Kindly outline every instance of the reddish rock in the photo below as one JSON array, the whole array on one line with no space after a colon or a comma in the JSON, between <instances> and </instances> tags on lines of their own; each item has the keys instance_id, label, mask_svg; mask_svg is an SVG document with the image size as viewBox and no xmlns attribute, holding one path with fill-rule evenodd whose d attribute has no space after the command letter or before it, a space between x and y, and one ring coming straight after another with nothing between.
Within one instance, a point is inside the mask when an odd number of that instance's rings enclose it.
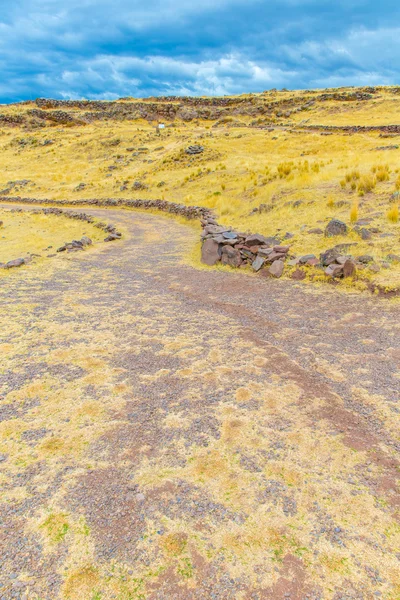
<instances>
[{"instance_id":1,"label":"reddish rock","mask_svg":"<svg viewBox=\"0 0 400 600\"><path fill-rule=\"evenodd\" d=\"M290 252L289 251L290 247L288 246L284 246L276 245L278 246L274 246L273 249L275 252L284 253Z\"/></svg>"},{"instance_id":2,"label":"reddish rock","mask_svg":"<svg viewBox=\"0 0 400 600\"><path fill-rule=\"evenodd\" d=\"M345 277L349 277L353 276L356 270L356 266L354 261L350 259L347 259L343 266L343 276Z\"/></svg>"},{"instance_id":3,"label":"reddish rock","mask_svg":"<svg viewBox=\"0 0 400 600\"><path fill-rule=\"evenodd\" d=\"M343 265L335 264L331 264L325 269L325 273L327 276L334 277L338 277L342 275L343 273Z\"/></svg>"},{"instance_id":4,"label":"reddish rock","mask_svg":"<svg viewBox=\"0 0 400 600\"><path fill-rule=\"evenodd\" d=\"M273 262L282 259L286 258L286 254L284 253L272 251L274 252L270 253L267 257L267 261L269 262Z\"/></svg>"},{"instance_id":5,"label":"reddish rock","mask_svg":"<svg viewBox=\"0 0 400 600\"><path fill-rule=\"evenodd\" d=\"M259 234L253 234L246 237L245 242L247 246L255 246L255 245L259 246L265 244L265 242L266 238L263 236Z\"/></svg>"},{"instance_id":6,"label":"reddish rock","mask_svg":"<svg viewBox=\"0 0 400 600\"><path fill-rule=\"evenodd\" d=\"M238 250L228 245L222 248L221 261L224 264L234 267L238 267L241 265L242 261L240 253Z\"/></svg>"},{"instance_id":7,"label":"reddish rock","mask_svg":"<svg viewBox=\"0 0 400 600\"><path fill-rule=\"evenodd\" d=\"M271 275L278 278L282 276L284 268L284 264L283 260L275 260L272 264L268 270Z\"/></svg>"},{"instance_id":8,"label":"reddish rock","mask_svg":"<svg viewBox=\"0 0 400 600\"><path fill-rule=\"evenodd\" d=\"M220 252L220 246L215 240L211 239L206 239L202 245L201 258L202 262L207 265L212 266L219 262L221 257Z\"/></svg>"}]
</instances>

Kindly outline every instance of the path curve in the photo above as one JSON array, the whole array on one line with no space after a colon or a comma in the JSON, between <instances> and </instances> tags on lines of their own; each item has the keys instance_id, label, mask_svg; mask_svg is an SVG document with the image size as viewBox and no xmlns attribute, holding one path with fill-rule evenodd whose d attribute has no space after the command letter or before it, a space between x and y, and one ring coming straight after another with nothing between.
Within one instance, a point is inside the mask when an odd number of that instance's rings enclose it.
<instances>
[{"instance_id":1,"label":"path curve","mask_svg":"<svg viewBox=\"0 0 400 600\"><path fill-rule=\"evenodd\" d=\"M54 259L46 270L34 266L11 273L1 288L0 452L2 485L0 552L4 560L0 576L0 597L39 599L70 598L227 599L279 599L397 598L398 588L398 488L400 340L399 307L379 300L286 281L267 280L241 273L194 269L183 261L195 242L193 230L163 217L134 212L85 208L85 212L112 222L128 232L124 240L76 255Z\"/></svg>"}]
</instances>

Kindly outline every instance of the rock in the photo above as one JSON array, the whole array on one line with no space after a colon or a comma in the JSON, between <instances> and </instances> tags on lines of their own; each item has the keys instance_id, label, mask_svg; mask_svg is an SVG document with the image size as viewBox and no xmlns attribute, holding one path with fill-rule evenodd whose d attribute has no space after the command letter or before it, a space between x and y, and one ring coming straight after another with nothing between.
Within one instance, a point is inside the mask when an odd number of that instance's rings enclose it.
<instances>
[{"instance_id":1,"label":"rock","mask_svg":"<svg viewBox=\"0 0 400 600\"><path fill-rule=\"evenodd\" d=\"M250 250L243 248L240 250L242 256L249 259L253 261L254 259L254 254Z\"/></svg>"},{"instance_id":2,"label":"rock","mask_svg":"<svg viewBox=\"0 0 400 600\"><path fill-rule=\"evenodd\" d=\"M396 262L400 262L400 256L395 254L388 254L386 257L387 260L389 261Z\"/></svg>"},{"instance_id":3,"label":"rock","mask_svg":"<svg viewBox=\"0 0 400 600\"><path fill-rule=\"evenodd\" d=\"M318 228L313 228L307 231L309 232L306 233L311 234L322 235L324 233L322 229Z\"/></svg>"},{"instance_id":4,"label":"rock","mask_svg":"<svg viewBox=\"0 0 400 600\"><path fill-rule=\"evenodd\" d=\"M238 235L234 232L227 231L229 232L225 232L222 234L225 239L229 240L233 240L237 239Z\"/></svg>"},{"instance_id":5,"label":"rock","mask_svg":"<svg viewBox=\"0 0 400 600\"><path fill-rule=\"evenodd\" d=\"M354 261L351 259L347 259L343 265L343 276L346 277L350 277L354 275L356 270L356 266Z\"/></svg>"},{"instance_id":6,"label":"rock","mask_svg":"<svg viewBox=\"0 0 400 600\"><path fill-rule=\"evenodd\" d=\"M288 246L281 246L277 245L273 247L274 252L285 253L289 252L290 247Z\"/></svg>"},{"instance_id":7,"label":"rock","mask_svg":"<svg viewBox=\"0 0 400 600\"><path fill-rule=\"evenodd\" d=\"M290 266L296 266L300 263L300 259L299 258L296 258L289 260L287 264Z\"/></svg>"},{"instance_id":8,"label":"rock","mask_svg":"<svg viewBox=\"0 0 400 600\"><path fill-rule=\"evenodd\" d=\"M391 264L385 261L382 261L381 263L381 267L385 269L389 269L391 265L389 265Z\"/></svg>"},{"instance_id":9,"label":"rock","mask_svg":"<svg viewBox=\"0 0 400 600\"><path fill-rule=\"evenodd\" d=\"M325 270L325 274L328 276L333 277L338 277L342 275L343 271L343 265L341 265L333 263L334 264L329 265Z\"/></svg>"},{"instance_id":10,"label":"rock","mask_svg":"<svg viewBox=\"0 0 400 600\"><path fill-rule=\"evenodd\" d=\"M252 266L253 270L257 272L262 268L264 264L266 259L258 255L254 261L253 260Z\"/></svg>"},{"instance_id":11,"label":"rock","mask_svg":"<svg viewBox=\"0 0 400 600\"><path fill-rule=\"evenodd\" d=\"M277 260L283 259L283 261L286 257L286 253L277 252L273 251L273 252L269 254L267 258L268 262L273 262Z\"/></svg>"},{"instance_id":12,"label":"rock","mask_svg":"<svg viewBox=\"0 0 400 600\"><path fill-rule=\"evenodd\" d=\"M4 224L3 221L0 221L0 226L1 228Z\"/></svg>"},{"instance_id":13,"label":"rock","mask_svg":"<svg viewBox=\"0 0 400 600\"><path fill-rule=\"evenodd\" d=\"M361 227L365 226L370 224L373 220L372 218L362 218L358 220L357 220L355 224L356 226Z\"/></svg>"},{"instance_id":14,"label":"rock","mask_svg":"<svg viewBox=\"0 0 400 600\"><path fill-rule=\"evenodd\" d=\"M359 256L357 260L361 263L364 264L368 264L374 261L374 259L372 256L368 255L361 255L363 256Z\"/></svg>"},{"instance_id":15,"label":"rock","mask_svg":"<svg viewBox=\"0 0 400 600\"><path fill-rule=\"evenodd\" d=\"M60 247L57 250L57 252L61 252L66 251L67 248L66 245L64 245Z\"/></svg>"},{"instance_id":16,"label":"rock","mask_svg":"<svg viewBox=\"0 0 400 600\"><path fill-rule=\"evenodd\" d=\"M8 269L16 267L19 267L25 264L25 260L23 258L19 258L17 259L16 259L9 261L5 264L5 268Z\"/></svg>"},{"instance_id":17,"label":"rock","mask_svg":"<svg viewBox=\"0 0 400 600\"><path fill-rule=\"evenodd\" d=\"M379 265L375 264L371 264L369 267L369 270L374 273L376 273L380 272L380 268Z\"/></svg>"},{"instance_id":18,"label":"rock","mask_svg":"<svg viewBox=\"0 0 400 600\"><path fill-rule=\"evenodd\" d=\"M219 262L221 257L220 249L220 245L216 241L212 239L206 239L202 245L201 258L202 262L207 265L212 266Z\"/></svg>"},{"instance_id":19,"label":"rock","mask_svg":"<svg viewBox=\"0 0 400 600\"><path fill-rule=\"evenodd\" d=\"M119 233L112 233L108 235L104 240L106 242L114 241L120 238L122 236L117 234Z\"/></svg>"},{"instance_id":20,"label":"rock","mask_svg":"<svg viewBox=\"0 0 400 600\"><path fill-rule=\"evenodd\" d=\"M340 251L336 248L331 248L320 254L320 261L323 266L328 266L336 261L336 258L340 255Z\"/></svg>"},{"instance_id":21,"label":"rock","mask_svg":"<svg viewBox=\"0 0 400 600\"><path fill-rule=\"evenodd\" d=\"M302 264L306 264L311 260L316 259L316 256L313 254L308 254L299 258L299 263Z\"/></svg>"},{"instance_id":22,"label":"rock","mask_svg":"<svg viewBox=\"0 0 400 600\"><path fill-rule=\"evenodd\" d=\"M303 280L306 278L306 274L303 270L299 269L297 269L291 274L291 278L298 281Z\"/></svg>"},{"instance_id":23,"label":"rock","mask_svg":"<svg viewBox=\"0 0 400 600\"><path fill-rule=\"evenodd\" d=\"M263 236L259 234L254 234L247 236L245 240L246 245L250 247L252 246L259 245L265 245L266 243L266 238Z\"/></svg>"},{"instance_id":24,"label":"rock","mask_svg":"<svg viewBox=\"0 0 400 600\"><path fill-rule=\"evenodd\" d=\"M370 230L363 228L359 230L358 233L362 239L363 240L368 240L372 239L372 234Z\"/></svg>"},{"instance_id":25,"label":"rock","mask_svg":"<svg viewBox=\"0 0 400 600\"><path fill-rule=\"evenodd\" d=\"M283 260L275 260L267 271L273 276L277 278L281 277L283 273L284 267L285 266Z\"/></svg>"},{"instance_id":26,"label":"rock","mask_svg":"<svg viewBox=\"0 0 400 600\"><path fill-rule=\"evenodd\" d=\"M344 265L346 262L350 257L346 256L339 256L336 258L336 262L339 264Z\"/></svg>"},{"instance_id":27,"label":"rock","mask_svg":"<svg viewBox=\"0 0 400 600\"><path fill-rule=\"evenodd\" d=\"M268 257L272 252L273 254L273 248L265 248L261 247L259 248L258 249L258 255L264 258Z\"/></svg>"},{"instance_id":28,"label":"rock","mask_svg":"<svg viewBox=\"0 0 400 600\"><path fill-rule=\"evenodd\" d=\"M83 236L80 241L83 245L83 246L87 246L92 245L92 241L89 237L85 236Z\"/></svg>"},{"instance_id":29,"label":"rock","mask_svg":"<svg viewBox=\"0 0 400 600\"><path fill-rule=\"evenodd\" d=\"M286 232L286 233L283 239L287 240L288 239L292 239L294 236L294 234L290 232Z\"/></svg>"},{"instance_id":30,"label":"rock","mask_svg":"<svg viewBox=\"0 0 400 600\"><path fill-rule=\"evenodd\" d=\"M223 246L221 253L221 261L222 263L236 268L240 266L242 262L241 256L239 250L235 249L228 245Z\"/></svg>"},{"instance_id":31,"label":"rock","mask_svg":"<svg viewBox=\"0 0 400 600\"><path fill-rule=\"evenodd\" d=\"M336 236L341 235L346 235L348 230L347 225L343 222L337 219L332 219L328 224L325 229L325 236L328 237Z\"/></svg>"}]
</instances>

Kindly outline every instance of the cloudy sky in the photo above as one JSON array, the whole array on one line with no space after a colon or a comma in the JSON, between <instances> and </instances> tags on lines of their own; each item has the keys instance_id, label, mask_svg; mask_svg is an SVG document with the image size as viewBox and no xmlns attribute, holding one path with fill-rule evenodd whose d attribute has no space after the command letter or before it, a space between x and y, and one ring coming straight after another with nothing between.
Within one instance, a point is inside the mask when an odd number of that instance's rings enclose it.
<instances>
[{"instance_id":1,"label":"cloudy sky","mask_svg":"<svg viewBox=\"0 0 400 600\"><path fill-rule=\"evenodd\" d=\"M261 91L272 88L304 88L349 85L400 84L400 0L253 0L0 0L0 103L40 97L113 99L121 96L178 95L217 95Z\"/></svg>"}]
</instances>

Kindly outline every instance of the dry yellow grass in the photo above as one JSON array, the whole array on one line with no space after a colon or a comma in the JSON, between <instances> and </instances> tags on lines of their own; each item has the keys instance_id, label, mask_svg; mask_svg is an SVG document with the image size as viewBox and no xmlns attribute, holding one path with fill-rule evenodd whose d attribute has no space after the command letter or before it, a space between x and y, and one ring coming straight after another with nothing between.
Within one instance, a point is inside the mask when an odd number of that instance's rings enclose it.
<instances>
[{"instance_id":1,"label":"dry yellow grass","mask_svg":"<svg viewBox=\"0 0 400 600\"><path fill-rule=\"evenodd\" d=\"M374 236L372 241L363 242L356 233L345 239L356 244L354 254L373 254L379 264L389 254L400 254L399 226L396 219L389 216L392 195L399 186L400 150L396 148L400 135L384 133L389 139L382 138L379 131L349 132L338 130L323 136L319 130L304 129L303 125L343 125L383 126L397 122L400 99L395 88L381 88L370 100L344 101L329 99L305 107L306 92L274 92L253 97L258 101L295 103L288 116L277 116L278 112L258 120L244 114L215 121L197 119L187 122L177 120L158 135L153 124L139 118L135 121L99 121L83 126L3 127L0 131L0 189L26 196L49 197L55 200L97 197L136 198L157 198L211 207L222 221L241 229L270 235L289 232L295 236L289 241L295 253L318 253L335 243L306 232L315 227L323 228L330 218L337 217L350 225L360 218L374 218L373 226L389 237ZM400 262L378 274L365 272L364 277L379 281L388 288L395 287L400 276ZM206 152L191 159L183 150L192 143L202 143ZM32 105L3 107L4 114L27 114ZM272 130L256 128L258 121L261 126L270 125ZM143 184L142 189L132 188L134 181ZM26 185L8 183L28 179Z\"/></svg>"},{"instance_id":2,"label":"dry yellow grass","mask_svg":"<svg viewBox=\"0 0 400 600\"><path fill-rule=\"evenodd\" d=\"M5 263L16 258L25 257L30 254L41 258L54 253L58 247L75 239L81 239L83 235L89 236L94 243L104 239L104 233L91 224L73 220L62 216L39 214L25 211L20 213L0 208L0 221L4 222L0 229L0 262Z\"/></svg>"}]
</instances>

